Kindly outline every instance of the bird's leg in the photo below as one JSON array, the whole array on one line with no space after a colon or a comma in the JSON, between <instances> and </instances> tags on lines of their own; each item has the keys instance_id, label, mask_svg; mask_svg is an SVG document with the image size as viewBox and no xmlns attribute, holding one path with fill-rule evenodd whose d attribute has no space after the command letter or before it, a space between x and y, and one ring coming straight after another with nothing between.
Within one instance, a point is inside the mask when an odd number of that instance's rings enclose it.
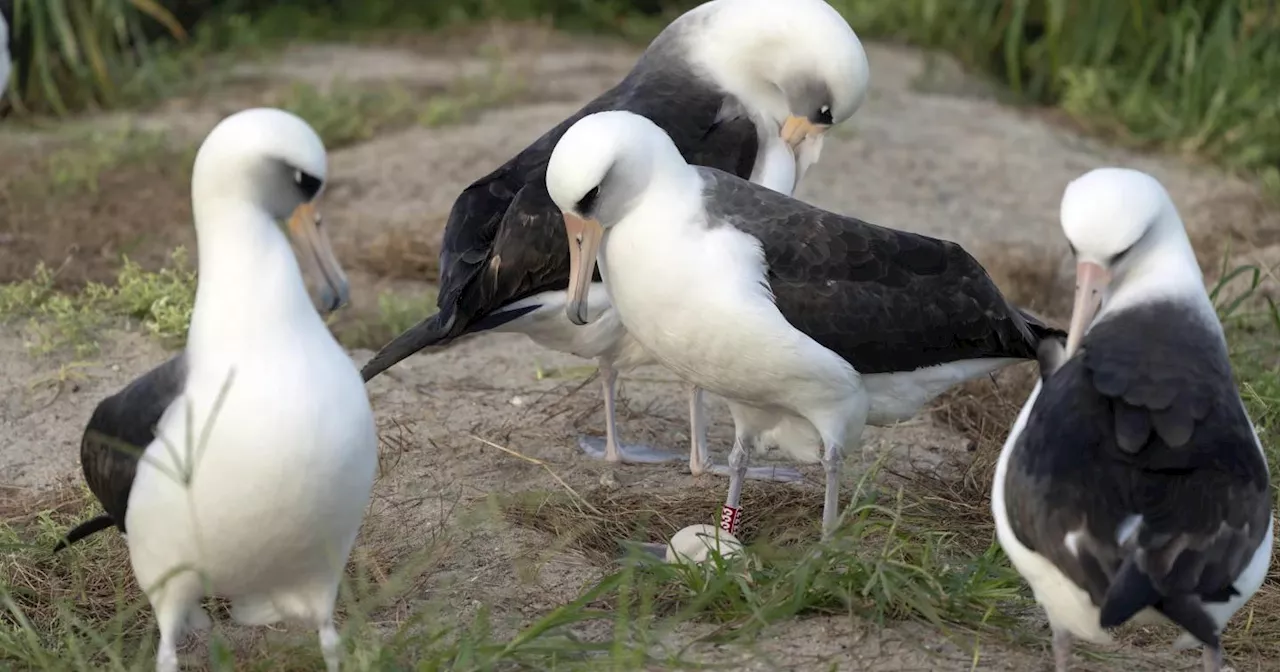
<instances>
[{"instance_id":1,"label":"bird's leg","mask_svg":"<svg viewBox=\"0 0 1280 672\"><path fill-rule=\"evenodd\" d=\"M1204 672L1223 672L1223 653L1220 646L1213 647L1205 646L1203 649L1203 668Z\"/></svg>"},{"instance_id":2,"label":"bird's leg","mask_svg":"<svg viewBox=\"0 0 1280 672\"><path fill-rule=\"evenodd\" d=\"M700 476L711 465L706 442L706 423L702 401L702 390L695 385L689 385L690 442L690 452L689 463L691 475Z\"/></svg>"},{"instance_id":3,"label":"bird's leg","mask_svg":"<svg viewBox=\"0 0 1280 672\"><path fill-rule=\"evenodd\" d=\"M591 457L616 464L652 464L684 460L682 456L656 450L646 446L624 446L617 441L615 392L617 372L609 363L602 360L599 367L605 404L606 426L606 435L602 447L599 437L580 437L578 446Z\"/></svg>"},{"instance_id":4,"label":"bird's leg","mask_svg":"<svg viewBox=\"0 0 1280 672\"><path fill-rule=\"evenodd\" d=\"M166 578L162 584L155 588L149 596L160 634L160 640L157 652L155 666L156 672L178 672L179 667L177 648L184 634L184 627L192 620L190 612L194 609L199 609L199 599L203 592L200 580L191 572L185 572Z\"/></svg>"},{"instance_id":5,"label":"bird's leg","mask_svg":"<svg viewBox=\"0 0 1280 672\"><path fill-rule=\"evenodd\" d=\"M722 509L720 527L731 534L736 534L741 518L741 495L747 470L748 455L743 437L737 436L729 457L729 487L725 503Z\"/></svg>"},{"instance_id":6,"label":"bird's leg","mask_svg":"<svg viewBox=\"0 0 1280 672\"><path fill-rule=\"evenodd\" d=\"M621 463L621 453L618 447L617 439L615 394L617 373L611 366L603 365L600 370L604 396L606 420L606 442L604 460L613 463Z\"/></svg>"},{"instance_id":7,"label":"bird's leg","mask_svg":"<svg viewBox=\"0 0 1280 672\"><path fill-rule=\"evenodd\" d=\"M331 614L320 626L318 631L323 657L326 664L327 672L338 672L341 657L340 638L337 632Z\"/></svg>"},{"instance_id":8,"label":"bird's leg","mask_svg":"<svg viewBox=\"0 0 1280 672\"><path fill-rule=\"evenodd\" d=\"M691 385L690 392L691 440L690 463L690 472L695 477L706 473L724 476L732 476L732 468L726 465L717 465L710 459L706 438L706 422L701 389ZM748 468L745 474L746 479L779 482L794 482L802 480L802 475L795 468L774 466Z\"/></svg>"},{"instance_id":9,"label":"bird's leg","mask_svg":"<svg viewBox=\"0 0 1280 672\"><path fill-rule=\"evenodd\" d=\"M834 443L828 443L825 447L821 462L825 472L826 480L826 485L823 515L823 541L829 539L836 529L839 517L839 491L840 465L842 457L840 446Z\"/></svg>"},{"instance_id":10,"label":"bird's leg","mask_svg":"<svg viewBox=\"0 0 1280 672\"><path fill-rule=\"evenodd\" d=\"M1069 665L1071 657L1072 645L1072 636L1068 630L1054 628L1052 636L1052 647L1055 663L1055 672L1069 672Z\"/></svg>"}]
</instances>

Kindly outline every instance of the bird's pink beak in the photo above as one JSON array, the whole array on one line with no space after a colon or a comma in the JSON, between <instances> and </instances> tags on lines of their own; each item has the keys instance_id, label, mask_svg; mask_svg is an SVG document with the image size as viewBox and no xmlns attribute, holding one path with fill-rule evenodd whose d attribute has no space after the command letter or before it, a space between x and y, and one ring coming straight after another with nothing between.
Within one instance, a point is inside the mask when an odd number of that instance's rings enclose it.
<instances>
[{"instance_id":1,"label":"bird's pink beak","mask_svg":"<svg viewBox=\"0 0 1280 672\"><path fill-rule=\"evenodd\" d=\"M1069 359L1078 348L1085 332L1091 324L1098 310L1101 299L1100 293L1110 282L1110 273L1099 264L1089 261L1085 261L1077 263L1077 283L1065 354Z\"/></svg>"}]
</instances>

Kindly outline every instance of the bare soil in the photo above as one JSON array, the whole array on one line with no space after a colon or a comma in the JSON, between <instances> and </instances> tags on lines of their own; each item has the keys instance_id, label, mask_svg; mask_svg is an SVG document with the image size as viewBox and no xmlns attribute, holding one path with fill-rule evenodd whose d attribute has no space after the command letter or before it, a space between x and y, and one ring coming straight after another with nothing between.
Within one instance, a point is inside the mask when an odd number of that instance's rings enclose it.
<instances>
[{"instance_id":1,"label":"bare soil","mask_svg":"<svg viewBox=\"0 0 1280 672\"><path fill-rule=\"evenodd\" d=\"M165 131L171 148L104 174L98 193L53 193L38 180L50 149L68 142L66 131L0 128L0 281L27 277L37 261L66 266L64 282L110 278L122 251L156 268L175 244L193 245L187 178L191 150L221 116L299 80L325 86L338 79L441 85L485 69L497 51L505 63L519 64L526 98L439 128L411 127L332 153L327 213L339 255L352 272L354 302L368 310L382 290L429 292L440 233L454 195L625 74L639 51L630 47L576 42L540 31L501 29L442 45L297 47L267 62L241 64L218 90L171 102L134 119ZM1092 167L1120 164L1148 170L1168 186L1209 267L1216 265L1229 234L1262 248L1280 241L1280 215L1264 207L1254 186L1216 171L1165 157L1133 154L1078 135L1037 111L1001 105L990 86L970 78L948 60L905 48L868 44L873 80L869 101L847 128L834 133L798 196L823 207L886 225L957 240L973 252L1016 301L1060 317L1070 281L1056 208L1066 182ZM599 385L583 378L537 378L536 369L590 364L539 348L522 336L491 335L407 361L369 384L371 399L387 438L376 504L360 544L366 547L431 539L448 540L422 590L465 614L489 604L502 627L514 627L574 597L607 569L546 534L510 525L491 513L491 493L561 489L552 471L574 489L605 487L658 493L724 487L715 477L692 478L681 466L611 468L581 456L574 439L604 429ZM97 401L169 355L137 333L109 333L93 362L69 368L66 358L32 359L23 348L20 324L0 327L0 481L13 486L5 496L25 497L77 473L79 435ZM847 617L815 617L775 626L752 645L695 645L692 655L748 670L1048 670L1048 652L952 638L923 626L903 624L880 628ZM688 442L685 400L672 373L649 367L623 378L620 426L626 438L684 450ZM927 415L894 429L868 431L865 451L892 454L895 471L966 468L973 442ZM1153 646L1087 661L1078 669L1195 670L1199 654L1170 655ZM727 412L712 404L714 453L722 460L733 432ZM109 127L121 121L117 115L77 123ZM818 488L818 474L810 470L807 483L787 487ZM676 637L687 642L702 633L692 630ZM373 353L356 351L357 365Z\"/></svg>"}]
</instances>

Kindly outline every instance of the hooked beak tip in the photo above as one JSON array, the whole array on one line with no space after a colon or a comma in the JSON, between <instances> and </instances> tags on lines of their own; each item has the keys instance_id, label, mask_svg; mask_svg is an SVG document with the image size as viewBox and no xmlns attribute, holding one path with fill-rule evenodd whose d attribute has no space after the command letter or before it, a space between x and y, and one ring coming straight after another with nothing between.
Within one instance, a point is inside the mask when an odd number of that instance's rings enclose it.
<instances>
[{"instance_id":1,"label":"hooked beak tip","mask_svg":"<svg viewBox=\"0 0 1280 672\"><path fill-rule=\"evenodd\" d=\"M322 296L322 302L328 312L333 312L345 306L349 303L349 290L345 287L341 287L337 289L326 287Z\"/></svg>"}]
</instances>

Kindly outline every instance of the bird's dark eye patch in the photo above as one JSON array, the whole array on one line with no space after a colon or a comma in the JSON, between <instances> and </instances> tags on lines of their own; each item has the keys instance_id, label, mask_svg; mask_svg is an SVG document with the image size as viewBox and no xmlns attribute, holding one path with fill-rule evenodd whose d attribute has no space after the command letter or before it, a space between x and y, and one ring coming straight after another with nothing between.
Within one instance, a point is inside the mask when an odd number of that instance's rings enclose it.
<instances>
[{"instance_id":1,"label":"bird's dark eye patch","mask_svg":"<svg viewBox=\"0 0 1280 672\"><path fill-rule=\"evenodd\" d=\"M579 214L586 216L590 214L598 199L600 188L597 186L593 188L578 202L576 207Z\"/></svg>"},{"instance_id":2,"label":"bird's dark eye patch","mask_svg":"<svg viewBox=\"0 0 1280 672\"><path fill-rule=\"evenodd\" d=\"M1152 227L1148 226L1141 236L1125 249L1111 257L1107 262L1107 266L1113 266L1121 262L1146 238Z\"/></svg>"},{"instance_id":3,"label":"bird's dark eye patch","mask_svg":"<svg viewBox=\"0 0 1280 672\"><path fill-rule=\"evenodd\" d=\"M833 119L831 109L829 105L822 105L816 113L812 121L815 123L829 126L833 124Z\"/></svg>"},{"instance_id":4,"label":"bird's dark eye patch","mask_svg":"<svg viewBox=\"0 0 1280 672\"><path fill-rule=\"evenodd\" d=\"M1133 250L1137 243L1136 242L1124 250L1112 256L1107 262L1107 266L1112 267L1123 261L1126 256Z\"/></svg>"},{"instance_id":5,"label":"bird's dark eye patch","mask_svg":"<svg viewBox=\"0 0 1280 672\"><path fill-rule=\"evenodd\" d=\"M296 170L294 176L296 183L302 192L305 200L310 201L314 199L324 184L322 180L305 172L300 170Z\"/></svg>"}]
</instances>

